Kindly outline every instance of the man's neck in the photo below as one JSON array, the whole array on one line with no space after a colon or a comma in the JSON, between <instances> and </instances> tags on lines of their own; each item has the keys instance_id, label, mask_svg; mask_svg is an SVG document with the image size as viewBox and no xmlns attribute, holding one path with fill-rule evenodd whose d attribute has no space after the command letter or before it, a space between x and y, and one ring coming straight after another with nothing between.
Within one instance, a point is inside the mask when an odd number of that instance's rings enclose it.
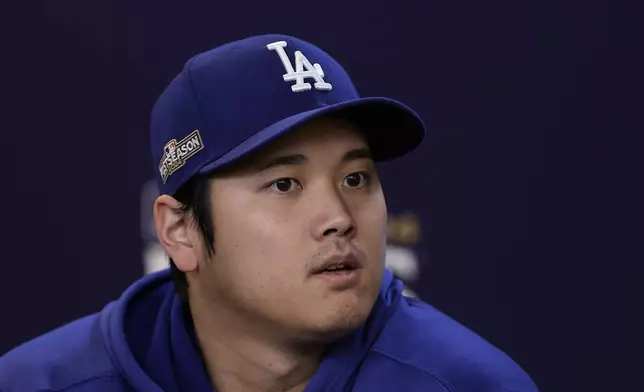
<instances>
[{"instance_id":1,"label":"man's neck","mask_svg":"<svg viewBox=\"0 0 644 392\"><path fill-rule=\"evenodd\" d=\"M301 347L290 346L285 342L280 342L272 336L262 333L262 329L248 327L253 321L236 320L235 315L218 314L215 319L210 312L200 312L193 303L193 319L197 337L209 376L213 385L218 392L300 392L304 390L308 382L318 368L325 348L321 346ZM225 325L221 324L225 319Z\"/></svg>"}]
</instances>

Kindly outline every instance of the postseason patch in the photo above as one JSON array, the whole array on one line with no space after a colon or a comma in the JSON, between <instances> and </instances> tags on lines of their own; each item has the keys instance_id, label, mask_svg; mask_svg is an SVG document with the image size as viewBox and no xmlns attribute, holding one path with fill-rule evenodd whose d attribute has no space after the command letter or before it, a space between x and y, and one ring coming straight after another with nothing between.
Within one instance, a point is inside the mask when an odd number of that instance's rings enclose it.
<instances>
[{"instance_id":1,"label":"postseason patch","mask_svg":"<svg viewBox=\"0 0 644 392\"><path fill-rule=\"evenodd\" d=\"M164 153L160 159L159 170L162 181L165 184L169 176L175 172L185 164L187 160L203 149L203 143L198 129L179 141L173 139L166 144L164 148Z\"/></svg>"}]
</instances>

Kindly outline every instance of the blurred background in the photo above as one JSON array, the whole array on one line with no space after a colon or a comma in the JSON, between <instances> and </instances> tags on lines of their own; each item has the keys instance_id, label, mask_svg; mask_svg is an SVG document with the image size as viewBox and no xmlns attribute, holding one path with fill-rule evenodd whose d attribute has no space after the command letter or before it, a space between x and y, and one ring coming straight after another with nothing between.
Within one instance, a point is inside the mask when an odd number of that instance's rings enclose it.
<instances>
[{"instance_id":1,"label":"blurred background","mask_svg":"<svg viewBox=\"0 0 644 392\"><path fill-rule=\"evenodd\" d=\"M644 266L643 65L642 14L618 2L419 1L204 1L42 0L7 4L11 12L2 11L2 163L2 267L0 271L0 353L53 328L100 309L142 275L167 266L151 230L150 206L156 194L148 145L149 114L154 101L190 56L229 41L263 33L286 33L308 40L330 53L346 67L362 95L383 95L403 100L423 116L431 132L423 146L407 158L381 167L391 215L387 263L407 282L408 294L421 297L504 350L530 374L543 392L643 390L640 369L644 366L642 309Z\"/></svg>"}]
</instances>

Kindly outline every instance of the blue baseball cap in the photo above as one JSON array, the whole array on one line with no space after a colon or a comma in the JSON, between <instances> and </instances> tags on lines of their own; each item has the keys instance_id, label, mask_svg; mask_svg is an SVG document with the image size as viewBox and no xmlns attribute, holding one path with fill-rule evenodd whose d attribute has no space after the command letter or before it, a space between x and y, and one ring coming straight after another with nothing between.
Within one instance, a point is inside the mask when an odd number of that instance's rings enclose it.
<instances>
[{"instance_id":1,"label":"blue baseball cap","mask_svg":"<svg viewBox=\"0 0 644 392\"><path fill-rule=\"evenodd\" d=\"M385 97L360 97L347 73L339 63L327 53L312 44L291 36L272 34L252 37L229 43L192 57L160 96L152 109L151 122L151 147L159 193L172 195L197 173L207 174L239 160L285 134L314 119L329 115L339 116L352 122L363 132L376 161L389 160L403 155L420 145L425 133L424 123L415 112L400 102Z\"/></svg>"}]
</instances>

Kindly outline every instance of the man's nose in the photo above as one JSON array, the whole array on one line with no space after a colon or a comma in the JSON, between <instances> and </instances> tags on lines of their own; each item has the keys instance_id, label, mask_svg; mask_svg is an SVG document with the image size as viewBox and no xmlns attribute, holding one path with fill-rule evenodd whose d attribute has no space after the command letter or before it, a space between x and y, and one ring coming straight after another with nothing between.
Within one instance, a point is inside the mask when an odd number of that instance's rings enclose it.
<instances>
[{"instance_id":1,"label":"man's nose","mask_svg":"<svg viewBox=\"0 0 644 392\"><path fill-rule=\"evenodd\" d=\"M314 208L314 216L312 220L312 232L313 236L316 240L321 241L330 236L347 237L351 237L355 236L357 229L356 223L353 218L350 210L340 191L334 190L328 190L322 193L316 193L311 208Z\"/></svg>"}]
</instances>

